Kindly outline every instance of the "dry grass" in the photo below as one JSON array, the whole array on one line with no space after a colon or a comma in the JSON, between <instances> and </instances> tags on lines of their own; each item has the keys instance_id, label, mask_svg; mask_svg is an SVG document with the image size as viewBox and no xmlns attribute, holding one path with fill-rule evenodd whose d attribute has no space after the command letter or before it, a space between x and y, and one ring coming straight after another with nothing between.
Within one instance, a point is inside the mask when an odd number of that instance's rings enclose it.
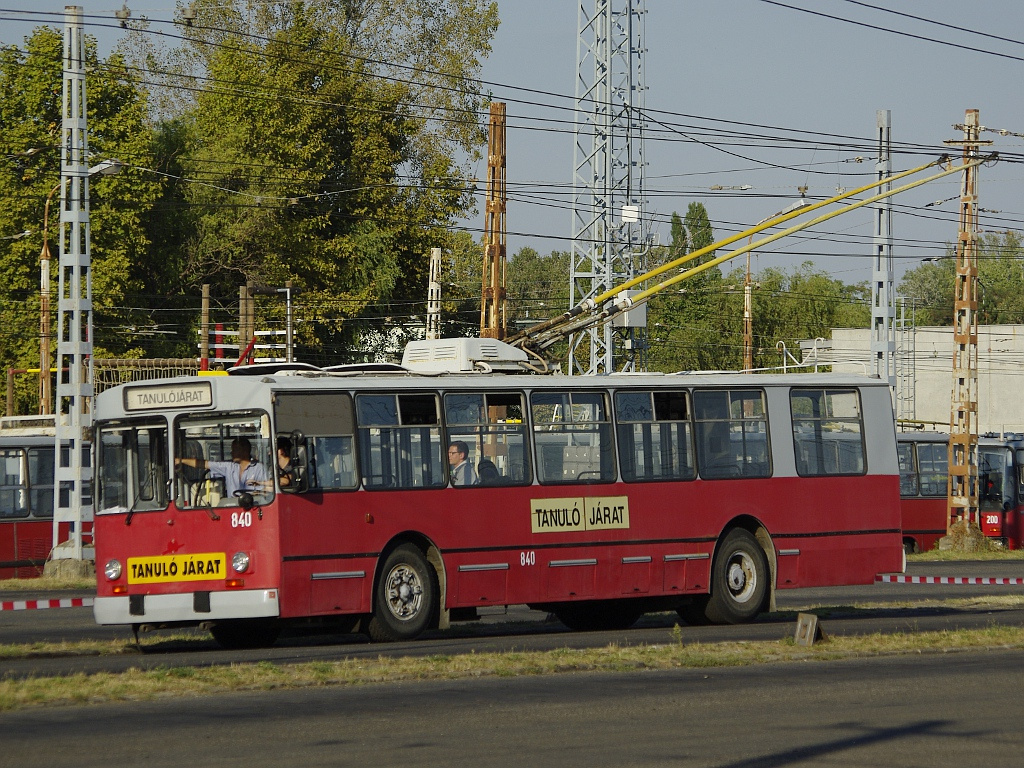
<instances>
[{"instance_id":1,"label":"dry grass","mask_svg":"<svg viewBox=\"0 0 1024 768\"><path fill-rule=\"evenodd\" d=\"M665 644L576 650L566 648L540 652L515 652L349 660L280 665L268 662L207 668L177 667L145 671L134 669L124 673L0 680L0 712L31 707L143 700L169 696L184 697L217 694L230 691L286 689L320 686L360 686L391 682L594 672L616 672L737 666L792 661L808 661L916 653L944 653L975 649L1024 648L1024 628L993 626L984 629L837 637L810 647L796 645L791 637L770 641L684 644L682 630L678 626L665 632ZM110 643L106 649L83 643L80 652L138 653L135 645Z\"/></svg>"},{"instance_id":2,"label":"dry grass","mask_svg":"<svg viewBox=\"0 0 1024 768\"><path fill-rule=\"evenodd\" d=\"M40 577L33 579L12 579L0 580L0 592L38 592L58 590L85 590L96 591L96 577L70 579L72 578Z\"/></svg>"}]
</instances>

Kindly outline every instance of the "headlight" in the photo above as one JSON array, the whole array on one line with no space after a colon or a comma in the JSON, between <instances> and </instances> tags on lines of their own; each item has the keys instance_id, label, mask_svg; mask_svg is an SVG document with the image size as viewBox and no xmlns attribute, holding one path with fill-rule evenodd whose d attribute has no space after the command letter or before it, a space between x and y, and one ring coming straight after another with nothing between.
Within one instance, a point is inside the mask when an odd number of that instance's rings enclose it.
<instances>
[{"instance_id":1,"label":"headlight","mask_svg":"<svg viewBox=\"0 0 1024 768\"><path fill-rule=\"evenodd\" d=\"M236 552L232 558L232 567L236 573L243 573L248 570L250 563L250 558L248 554L244 552Z\"/></svg>"},{"instance_id":2,"label":"headlight","mask_svg":"<svg viewBox=\"0 0 1024 768\"><path fill-rule=\"evenodd\" d=\"M113 581L119 579L122 573L122 567L119 561L113 559L106 562L104 568L104 572L107 579Z\"/></svg>"}]
</instances>

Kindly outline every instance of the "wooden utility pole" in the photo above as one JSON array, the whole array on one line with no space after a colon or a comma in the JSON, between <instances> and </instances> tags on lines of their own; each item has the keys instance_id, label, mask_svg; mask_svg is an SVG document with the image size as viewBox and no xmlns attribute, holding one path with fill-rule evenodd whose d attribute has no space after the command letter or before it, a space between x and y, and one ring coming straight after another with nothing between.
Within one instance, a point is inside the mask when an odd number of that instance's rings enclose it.
<instances>
[{"instance_id":1,"label":"wooden utility pole","mask_svg":"<svg viewBox=\"0 0 1024 768\"><path fill-rule=\"evenodd\" d=\"M980 126L978 109L966 110L964 126L964 139L960 141L949 140L945 144L962 146L964 164L956 261L954 321L953 379L948 457L949 475L947 490L947 547L971 549L970 539L980 538L976 452L978 439L977 418L978 301L977 218L977 166L965 166L979 157L978 147L993 143L978 140Z\"/></svg>"},{"instance_id":2,"label":"wooden utility pole","mask_svg":"<svg viewBox=\"0 0 1024 768\"><path fill-rule=\"evenodd\" d=\"M488 137L488 168L484 255L483 259L480 337L501 339L505 337L506 312L505 301L506 217L506 152L505 147L506 125L506 104L499 102L491 102Z\"/></svg>"}]
</instances>

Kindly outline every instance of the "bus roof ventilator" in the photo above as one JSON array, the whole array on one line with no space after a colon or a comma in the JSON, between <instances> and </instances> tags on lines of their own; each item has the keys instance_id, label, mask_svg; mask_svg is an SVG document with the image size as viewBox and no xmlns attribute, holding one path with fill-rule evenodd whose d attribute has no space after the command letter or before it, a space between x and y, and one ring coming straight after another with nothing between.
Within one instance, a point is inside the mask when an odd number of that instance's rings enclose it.
<instances>
[{"instance_id":1,"label":"bus roof ventilator","mask_svg":"<svg viewBox=\"0 0 1024 768\"><path fill-rule=\"evenodd\" d=\"M447 339L417 340L409 343L404 351L402 365L407 370L415 372L450 373L489 372L522 373L528 366L528 356L526 352L499 340L487 338L454 338Z\"/></svg>"}]
</instances>

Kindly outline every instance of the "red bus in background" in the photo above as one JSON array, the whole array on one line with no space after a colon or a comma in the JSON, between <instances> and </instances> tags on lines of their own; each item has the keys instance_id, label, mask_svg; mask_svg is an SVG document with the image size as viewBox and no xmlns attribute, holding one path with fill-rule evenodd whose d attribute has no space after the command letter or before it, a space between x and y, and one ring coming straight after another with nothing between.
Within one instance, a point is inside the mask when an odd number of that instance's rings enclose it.
<instances>
[{"instance_id":1,"label":"red bus in background","mask_svg":"<svg viewBox=\"0 0 1024 768\"><path fill-rule=\"evenodd\" d=\"M0 579L15 578L32 578L41 576L53 542L53 521L55 430L53 416L0 417ZM68 526L64 524L61 531L62 541L67 538Z\"/></svg>"},{"instance_id":2,"label":"red bus in background","mask_svg":"<svg viewBox=\"0 0 1024 768\"><path fill-rule=\"evenodd\" d=\"M128 383L96 396L96 620L101 624L208 627L224 647L272 644L283 624L323 623L390 642L475 617L478 607L524 604L552 612L573 629L628 627L647 611L675 610L688 623L747 622L771 607L778 588L871 583L878 573L903 569L895 429L888 386L876 379L832 374L768 375L612 375L593 377L511 374L527 365L524 354L491 339L430 342L406 351L405 370L302 370ZM245 477L269 477L232 493L224 477L246 460ZM289 468L282 485L274 452L282 438ZM453 465L465 452L473 469L467 486Z\"/></svg>"},{"instance_id":3,"label":"red bus in background","mask_svg":"<svg viewBox=\"0 0 1024 768\"><path fill-rule=\"evenodd\" d=\"M897 434L899 456L902 523L905 550L909 553L927 551L934 548L946 533L948 481L948 433L908 431ZM1024 474L1024 436L988 433L978 438L978 496L981 532L1011 550L1019 548L1024 540Z\"/></svg>"}]
</instances>

